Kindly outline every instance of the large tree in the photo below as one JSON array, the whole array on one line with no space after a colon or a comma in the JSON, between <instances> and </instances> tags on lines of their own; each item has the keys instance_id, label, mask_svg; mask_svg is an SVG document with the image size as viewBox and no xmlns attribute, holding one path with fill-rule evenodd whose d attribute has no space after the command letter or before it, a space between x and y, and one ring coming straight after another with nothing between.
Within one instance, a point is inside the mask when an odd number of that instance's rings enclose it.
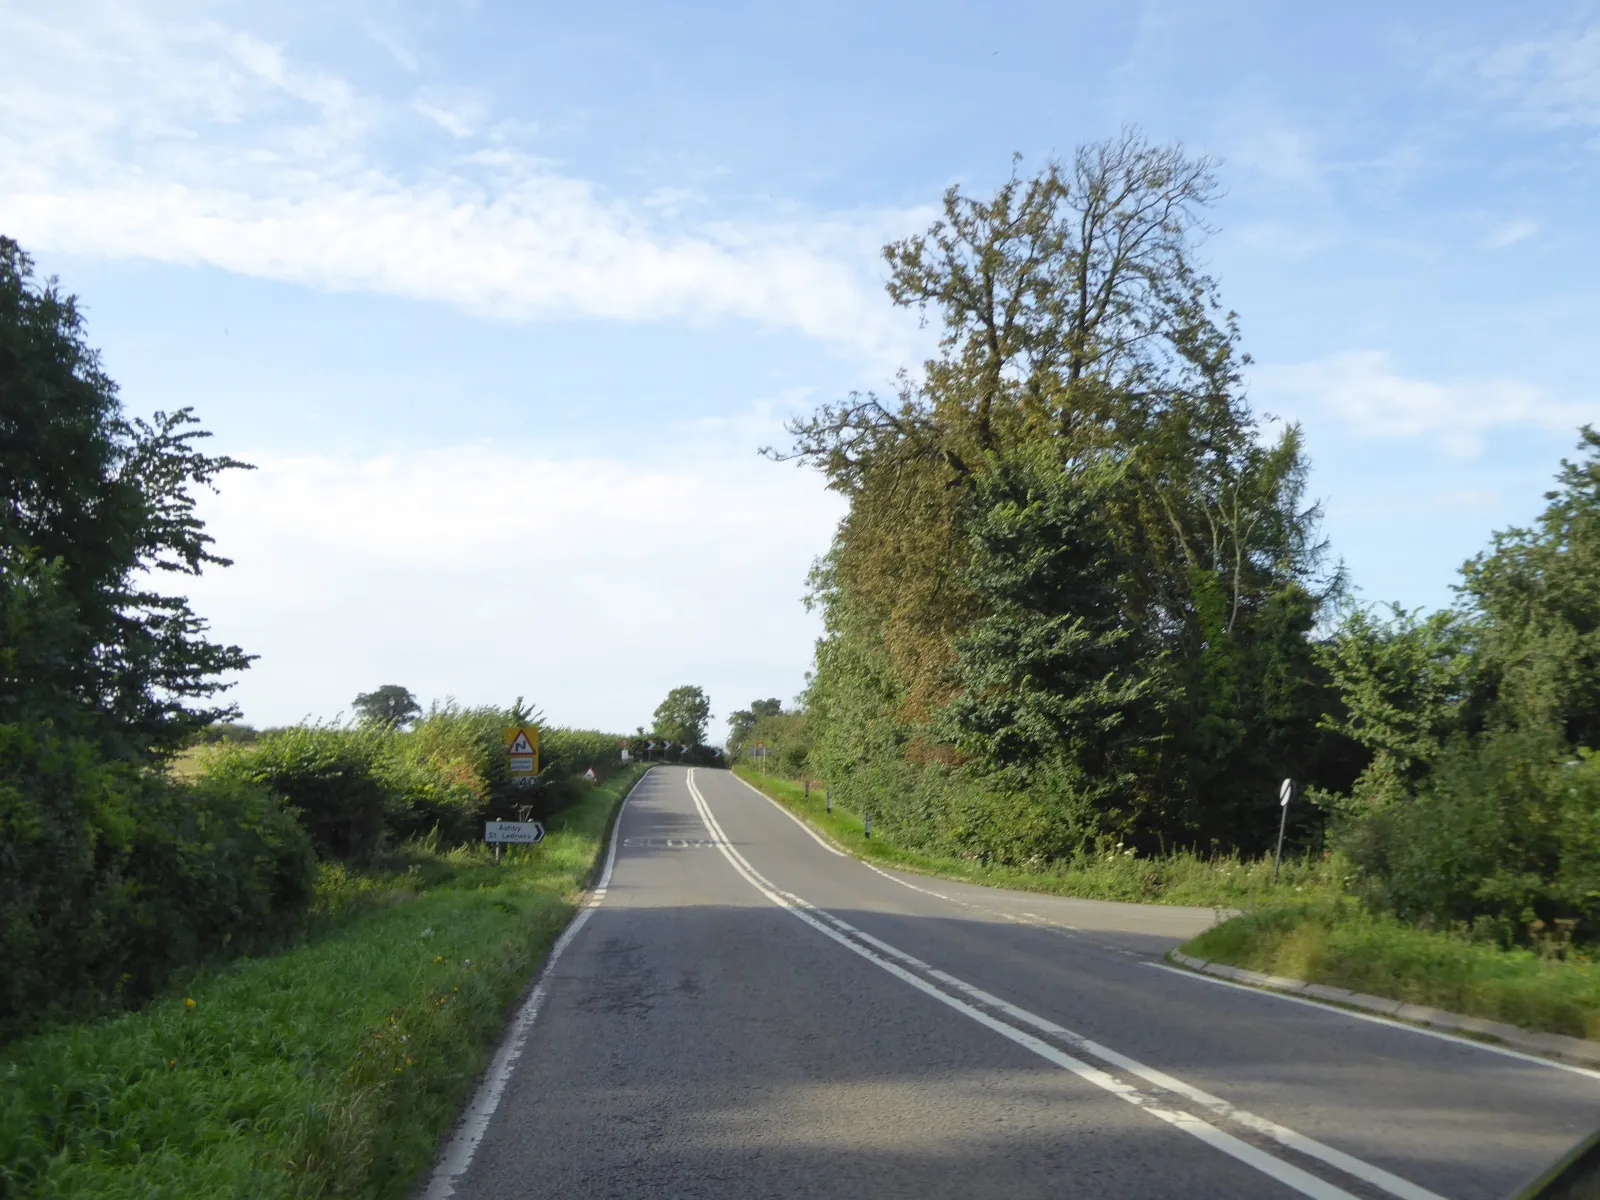
<instances>
[{"instance_id":1,"label":"large tree","mask_svg":"<svg viewBox=\"0 0 1600 1200\"><path fill-rule=\"evenodd\" d=\"M809 696L819 767L840 776L898 756L909 764L1005 775L984 787L1026 787L1029 772L1100 796L1109 831L1148 841L1252 845L1267 837L1276 776L1301 773L1316 751L1319 678L1306 636L1338 576L1323 571L1316 508L1303 500L1306 465L1297 428L1269 436L1244 399L1236 322L1195 256L1218 187L1209 163L1127 132L1027 178L1015 174L988 198L947 191L941 217L926 232L886 246L890 299L937 322L940 349L916 374L905 373L895 402L856 395L793 425L793 454L819 467L851 507L813 581L827 629ZM915 781L891 771L876 776L904 795Z\"/></svg>"},{"instance_id":2,"label":"large tree","mask_svg":"<svg viewBox=\"0 0 1600 1200\"><path fill-rule=\"evenodd\" d=\"M709 699L699 686L683 686L672 689L654 712L653 736L692 747L703 745L706 727L711 715Z\"/></svg>"},{"instance_id":3,"label":"large tree","mask_svg":"<svg viewBox=\"0 0 1600 1200\"><path fill-rule=\"evenodd\" d=\"M143 419L125 414L113 384L87 340L77 302L52 280L35 279L32 261L13 240L0 237L0 611L5 633L0 688L0 721L50 719L57 727L96 738L110 753L137 757L169 751L200 727L236 714L234 707L207 703L226 687L219 677L251 661L238 647L214 643L184 597L159 586L162 577L198 574L209 565L225 565L195 512L194 491L244 463L200 450L205 434L188 408Z\"/></svg>"}]
</instances>

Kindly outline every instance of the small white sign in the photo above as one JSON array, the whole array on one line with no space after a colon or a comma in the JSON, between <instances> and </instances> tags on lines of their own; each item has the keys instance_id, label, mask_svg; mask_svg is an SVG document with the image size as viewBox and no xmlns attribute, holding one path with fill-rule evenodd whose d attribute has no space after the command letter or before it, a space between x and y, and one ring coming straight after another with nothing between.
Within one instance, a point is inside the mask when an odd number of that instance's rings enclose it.
<instances>
[{"instance_id":1,"label":"small white sign","mask_svg":"<svg viewBox=\"0 0 1600 1200\"><path fill-rule=\"evenodd\" d=\"M532 774L534 770L533 763L533 758L531 754L512 754L509 758L509 774Z\"/></svg>"},{"instance_id":2,"label":"small white sign","mask_svg":"<svg viewBox=\"0 0 1600 1200\"><path fill-rule=\"evenodd\" d=\"M1292 798L1294 791L1294 782L1290 779L1284 779L1280 787L1280 807L1286 807Z\"/></svg>"},{"instance_id":3,"label":"small white sign","mask_svg":"<svg viewBox=\"0 0 1600 1200\"><path fill-rule=\"evenodd\" d=\"M486 842L491 843L539 844L545 834L544 828L540 822L492 821L486 823Z\"/></svg>"}]
</instances>

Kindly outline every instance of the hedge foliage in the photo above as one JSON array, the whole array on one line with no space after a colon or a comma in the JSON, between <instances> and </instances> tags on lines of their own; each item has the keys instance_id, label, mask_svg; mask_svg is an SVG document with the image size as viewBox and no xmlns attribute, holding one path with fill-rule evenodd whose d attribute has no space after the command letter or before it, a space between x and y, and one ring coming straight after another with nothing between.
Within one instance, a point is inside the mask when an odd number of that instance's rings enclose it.
<instances>
[{"instance_id":1,"label":"hedge foliage","mask_svg":"<svg viewBox=\"0 0 1600 1200\"><path fill-rule=\"evenodd\" d=\"M308 835L269 790L240 780L208 779L185 783L124 763L104 761L90 741L57 735L45 726L0 724L0 962L0 1035L104 1006L136 1005L151 996L178 969L212 957L275 945L301 928L314 888L315 860Z\"/></svg>"}]
</instances>

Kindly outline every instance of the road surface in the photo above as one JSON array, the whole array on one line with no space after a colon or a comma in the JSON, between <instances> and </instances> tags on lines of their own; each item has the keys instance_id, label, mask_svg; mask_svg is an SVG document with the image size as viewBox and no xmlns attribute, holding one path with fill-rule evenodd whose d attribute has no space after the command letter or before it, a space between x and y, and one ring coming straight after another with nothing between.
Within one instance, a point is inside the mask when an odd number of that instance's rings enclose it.
<instances>
[{"instance_id":1,"label":"road surface","mask_svg":"<svg viewBox=\"0 0 1600 1200\"><path fill-rule=\"evenodd\" d=\"M1212 923L1211 910L1124 905L1015 893L878 870L828 848L793 817L725 771L658 767L634 790L619 819L608 885L555 959L482 1090L425 1191L430 1200L554 1197L1285 1197L1487 1200L1505 1195L1600 1123L1600 1076L1178 971L1161 963L1163 952Z\"/></svg>"}]
</instances>

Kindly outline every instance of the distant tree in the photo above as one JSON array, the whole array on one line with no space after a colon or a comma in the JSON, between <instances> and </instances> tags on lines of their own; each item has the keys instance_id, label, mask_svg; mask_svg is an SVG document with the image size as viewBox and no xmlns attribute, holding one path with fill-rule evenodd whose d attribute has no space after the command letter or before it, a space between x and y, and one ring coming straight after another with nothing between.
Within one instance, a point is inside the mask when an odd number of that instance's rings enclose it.
<instances>
[{"instance_id":1,"label":"distant tree","mask_svg":"<svg viewBox=\"0 0 1600 1200\"><path fill-rule=\"evenodd\" d=\"M780 700L776 698L753 701L749 709L736 711L730 715L728 746L731 752L737 753L739 748L747 739L750 732L762 718L777 716L782 713L782 705Z\"/></svg>"},{"instance_id":2,"label":"distant tree","mask_svg":"<svg viewBox=\"0 0 1600 1200\"><path fill-rule=\"evenodd\" d=\"M363 723L399 728L421 716L422 710L414 695L402 685L382 685L371 693L359 694L352 703Z\"/></svg>"},{"instance_id":3,"label":"distant tree","mask_svg":"<svg viewBox=\"0 0 1600 1200\"><path fill-rule=\"evenodd\" d=\"M246 668L252 659L239 648L213 642L185 599L154 586L166 574L197 575L208 565L225 565L195 512L194 489L213 486L220 473L249 465L197 449L205 434L188 408L143 419L127 417L95 350L87 342L75 297L61 294L55 280L36 281L32 261L16 242L0 236L0 629L0 722L50 720L56 729L91 736L110 754L135 758L174 751L205 726L237 716L234 707L197 704L225 690L221 675Z\"/></svg>"},{"instance_id":4,"label":"distant tree","mask_svg":"<svg viewBox=\"0 0 1600 1200\"><path fill-rule=\"evenodd\" d=\"M696 686L682 686L671 690L654 712L654 736L690 746L697 746L703 743L707 724L711 716L709 700L703 690Z\"/></svg>"}]
</instances>

